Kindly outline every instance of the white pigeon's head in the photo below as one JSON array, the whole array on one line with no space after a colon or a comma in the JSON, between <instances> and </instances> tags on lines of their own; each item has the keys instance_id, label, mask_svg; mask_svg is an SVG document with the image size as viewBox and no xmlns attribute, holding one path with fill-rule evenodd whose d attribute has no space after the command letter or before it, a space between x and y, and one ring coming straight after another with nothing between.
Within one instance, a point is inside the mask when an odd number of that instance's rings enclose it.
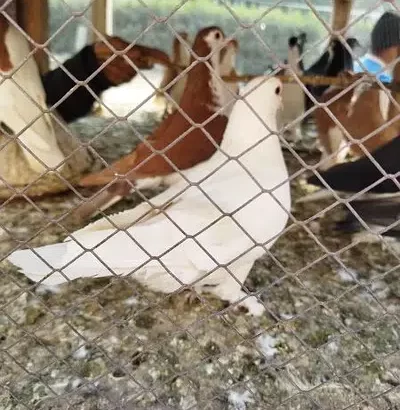
<instances>
[{"instance_id":1,"label":"white pigeon's head","mask_svg":"<svg viewBox=\"0 0 400 410\"><path fill-rule=\"evenodd\" d=\"M223 138L221 145L222 150L232 155L238 155L269 135L276 135L277 131L277 115L282 106L282 82L276 78L257 77L251 81L241 90L240 94L241 98L236 101L229 118L228 125ZM267 138L274 144L276 143L276 138Z\"/></svg>"},{"instance_id":2,"label":"white pigeon's head","mask_svg":"<svg viewBox=\"0 0 400 410\"><path fill-rule=\"evenodd\" d=\"M282 108L282 92L283 86L281 81L277 78L273 77L269 78L261 77L257 77L249 82L242 90L240 94L247 103L244 102L244 104L251 107L263 121L265 121L267 125L275 122L278 111Z\"/></svg>"}]
</instances>

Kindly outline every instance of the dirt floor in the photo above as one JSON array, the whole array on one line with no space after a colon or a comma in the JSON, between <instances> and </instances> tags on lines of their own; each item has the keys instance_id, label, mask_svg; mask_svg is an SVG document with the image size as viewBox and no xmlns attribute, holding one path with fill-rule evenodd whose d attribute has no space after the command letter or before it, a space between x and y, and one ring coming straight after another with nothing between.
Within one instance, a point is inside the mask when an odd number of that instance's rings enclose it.
<instances>
[{"instance_id":1,"label":"dirt floor","mask_svg":"<svg viewBox=\"0 0 400 410\"><path fill-rule=\"evenodd\" d=\"M261 258L254 266L246 284L249 290L258 291L267 311L264 317L255 319L242 312L230 312L220 300L203 295L189 304L186 294L168 296L151 292L131 280L83 280L55 289L34 288L13 266L3 262L0 268L0 409L86 410L105 409L236 409L400 409L400 332L399 323L400 303L399 259L395 250L379 243L351 244L352 237L332 231L332 225L341 215L340 205L326 209L333 201L298 204L294 202L310 189L304 183L303 164L314 164L320 156L315 150L299 150L297 156L286 149L285 158L292 177L293 219L268 256ZM39 200L8 203L0 208L0 224L11 233L0 242L1 259L19 242L32 236L31 246L61 241L73 227L64 216L79 202L75 194L66 194ZM137 141L129 124L120 123L110 127L95 143L95 147L105 160L111 161L130 151ZM73 128L85 140L90 139L113 120L93 117L73 124ZM156 119L150 115L132 123L146 135L155 125ZM108 212L133 207L140 199L133 195Z\"/></svg>"}]
</instances>

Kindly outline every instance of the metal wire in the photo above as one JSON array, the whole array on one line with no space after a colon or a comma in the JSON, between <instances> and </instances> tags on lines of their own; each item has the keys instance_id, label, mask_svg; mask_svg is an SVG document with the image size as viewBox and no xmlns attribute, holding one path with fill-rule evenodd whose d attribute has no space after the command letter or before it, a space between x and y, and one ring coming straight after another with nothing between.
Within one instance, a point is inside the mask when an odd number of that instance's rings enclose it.
<instances>
[{"instance_id":1,"label":"metal wire","mask_svg":"<svg viewBox=\"0 0 400 410\"><path fill-rule=\"evenodd\" d=\"M296 400L304 400L301 408L324 408L333 403L333 408L383 408L377 400L381 398L394 405L400 379L395 365L385 363L399 353L400 341L395 336L390 351L380 352L367 336L369 329L391 321L394 334L399 326L398 310L391 301L399 295L383 296L373 286L398 272L400 260L397 250L381 234L396 225L398 220L375 236L386 251L381 251L380 259L391 258L391 267L381 262L376 274L360 278L354 274L345 255L358 249L359 239L332 250L332 243L312 229L311 225L341 205L350 211L370 235L375 233L353 208L350 202L364 195L371 187L344 199L323 181L326 188L332 191L332 202L322 204L310 217L295 208L289 213L275 195L277 189L287 182L293 185L306 173L314 173L322 179L318 170L323 161L310 163L285 139L284 132L316 110L323 109L345 137L347 146L357 144L382 174L382 180L391 179L400 188L395 175L389 175L362 144L397 122L400 114L359 140L350 135L331 110L331 105L364 81L385 93L391 103L400 111L400 107L389 91L397 91L398 84L386 84L365 74L354 79L299 76L291 69L291 75L279 76L284 82L297 83L314 104L312 108L281 129L278 136L282 146L300 168L291 172L288 179L266 191L241 161L244 155L264 140L237 156L231 156L224 152L204 127L224 111L223 105L203 123L196 123L167 92L165 97L189 124L189 129L161 151L154 149L145 136L129 119L157 94L158 86L125 55L143 35L161 24L186 47L193 60L167 87L175 85L197 65L203 62L223 88L226 81L247 81L255 76L241 75L220 77L208 59L199 57L180 36L172 21L189 0L182 0L161 17L146 2L139 0L139 5L149 13L150 21L142 33L123 51L116 50L105 35L96 29L86 14L95 0L89 2L77 12L66 0L59 0L71 16L43 44L39 44L17 23L13 0L4 0L0 6L0 11L31 45L33 49L20 66L0 78L0 86L10 80L42 112L23 129L1 142L1 150L16 141L44 166L39 157L19 140L20 135L44 114L49 114L72 138L78 138L57 115L57 108L80 87L84 87L97 103L106 109L111 119L89 142L82 142L68 154L58 168L84 147L104 167L111 166L93 146L119 122L123 122L137 139L153 151L145 162L160 154L187 184L167 200L174 201L194 186L216 207L221 215L194 235L187 235L165 210L164 204L157 208L141 191L136 190L137 199L150 206L145 215L157 210L183 234L184 238L156 257L135 240L128 230L136 221L121 229L104 211L99 212L115 230L93 248L86 248L74 234L66 219L82 203L89 201L75 184L56 169L46 169L25 186L16 188L0 174L1 182L12 194L0 205L0 217L14 207L15 198L22 198L43 221L40 227L28 227L25 234L0 250L2 262L17 249L28 248L53 271L47 277L56 271L34 249L38 244L54 242L67 235L83 249L64 269L85 253L91 253L110 273L111 281L101 287L72 282L64 275L68 289L50 299L37 291L41 283L30 285L5 263L1 270L0 290L3 285L5 296L0 296L0 330L5 329L5 340L0 339L0 354L4 362L19 368L18 373L3 374L0 368L0 404L7 408L31 408L61 399L69 408L80 408L75 399L88 388L97 398L96 408L133 408L215 408L253 408L294 408ZM224 154L225 160L214 171L233 161L239 164L259 189L259 193L229 213L223 211L200 185L209 175L193 184L165 154L196 128L200 128L215 148ZM280 240L269 250L269 242L259 244L240 224L234 215L265 192L288 214L289 224L279 236L285 237L296 231L307 237L310 250L301 267L292 268L279 251ZM85 80L81 81L68 71L51 49L52 41L76 18L112 50L110 58ZM119 55L153 91L125 115L118 115L91 89L89 82ZM60 100L45 110L12 76L40 49L57 64L76 85ZM227 216L251 242L250 247L225 264L220 264L197 238ZM187 286L162 262L162 257L189 238L217 265ZM149 257L144 263L123 276L117 275L94 251L121 230ZM251 33L265 53L283 67L273 48L256 29L261 20L284 5L282 0L269 5L258 4L258 15L251 21L243 21L234 3L220 0L217 5L232 18L236 26L233 33L227 33L226 42L244 33ZM43 202L29 196L29 188L51 172L57 175L74 197L73 206L59 216L43 207ZM206 296L196 291L196 285L219 268L224 268L231 280L241 286L245 296L223 309ZM262 247L272 268L262 271L266 277L273 271L280 272L260 286L249 286L241 283L229 266L257 247ZM155 295L133 282L131 277L151 260L156 260L181 286L169 295ZM313 290L319 281L306 279L320 265L334 263L351 278L349 286L339 286L335 295ZM372 321L359 321L355 327L339 314L342 304L347 306L349 298L356 293L368 298L378 312ZM307 303L293 304L294 314L287 318L273 306L280 303L270 299L276 289L284 289L287 282L292 284L289 292L307 299ZM128 290L140 301L136 307L128 310L106 306L104 300L115 286ZM334 344L343 355L351 354L345 347L345 340L358 344L354 354L364 358L341 370L324 351ZM243 313L233 313L233 309L251 295L265 308L266 318L242 320ZM345 89L323 104L311 95L305 85L332 85ZM284 338L287 350L276 351L269 360L259 341L262 336L272 334ZM85 357L81 359L89 374L85 373L76 357L89 346L106 365L93 376L90 369L96 362ZM319 316L324 317L336 330L317 344L307 336L318 321L318 331L325 334ZM327 37L335 36L352 53L344 38L344 32L333 32L312 2L307 0L306 5L327 31ZM187 289L195 295L201 307L166 307ZM51 382L61 369L80 381L71 391ZM141 347L134 361L147 363L145 369L156 374L161 363L166 375L143 376L140 363L135 369L127 352L136 345ZM41 310L42 319L32 324L14 317L33 305ZM132 341L126 350L116 348L124 341L117 338L115 345L103 347L108 335L125 331ZM35 367L31 361L27 338L44 350L47 357ZM184 380L195 392L193 402L184 402L184 394L175 387L178 379ZM227 335L218 335L228 344L211 353L207 347L215 337L215 327ZM251 370L237 371L249 357L267 357L262 366L253 364ZM377 1L349 23L348 29L376 10L383 2ZM81 316L94 317L97 310L102 319L95 330L77 318ZM110 382L116 368L123 371L125 383L121 395L115 382ZM308 361L308 373L297 379L289 372L303 361ZM136 323L146 317L157 325L141 333ZM207 383L207 375L199 376L207 367L214 386L203 393L199 386ZM375 366L379 368L369 383L358 374ZM0 227L13 239L16 224L1 223ZM244 403L232 403L232 394L238 389L243 391ZM52 329L56 342L42 340L45 329ZM177 364L164 358L172 344ZM323 388L330 389L336 382L338 395L322 394ZM232 99L242 99L256 116L261 119L244 97L232 95ZM338 402L344 392L350 392L346 405ZM21 298L26 298L26 308L14 308ZM182 348L177 340L181 335L190 341ZM57 237L46 238L46 231L57 229ZM275 133L265 124L265 140ZM301 57L320 44L320 40L310 46ZM154 353L158 359L152 363L145 358ZM299 346L293 355L287 354L294 344ZM91 302L93 306L88 316L84 309ZM366 307L361 297L357 301L361 309ZM107 190L111 183L97 191L96 195ZM237 363L226 358L237 354ZM337 237L325 229L322 234ZM390 374L391 385L384 382ZM383 387L380 392L375 385L380 383ZM75 298L65 296L70 290ZM391 293L395 287L387 284ZM63 338L70 344L65 348ZM201 355L195 358L194 349ZM326 274L320 269L322 280ZM133 190L136 186L127 180Z\"/></svg>"}]
</instances>

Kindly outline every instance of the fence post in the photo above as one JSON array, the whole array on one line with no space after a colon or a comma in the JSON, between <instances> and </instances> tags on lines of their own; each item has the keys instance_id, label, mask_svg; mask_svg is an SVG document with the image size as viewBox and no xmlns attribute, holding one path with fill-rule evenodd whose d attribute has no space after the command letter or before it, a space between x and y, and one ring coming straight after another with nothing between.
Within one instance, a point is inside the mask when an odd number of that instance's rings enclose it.
<instances>
[{"instance_id":1,"label":"fence post","mask_svg":"<svg viewBox=\"0 0 400 410\"><path fill-rule=\"evenodd\" d=\"M106 34L111 35L112 33L112 20L113 4L112 0L95 0L92 4L92 22L95 28L102 34ZM93 41L98 40L98 36L93 32Z\"/></svg>"},{"instance_id":2,"label":"fence post","mask_svg":"<svg viewBox=\"0 0 400 410\"><path fill-rule=\"evenodd\" d=\"M353 6L353 0L333 0L332 25L332 31L339 31L345 29L348 25L350 19L352 6Z\"/></svg>"},{"instance_id":3,"label":"fence post","mask_svg":"<svg viewBox=\"0 0 400 410\"><path fill-rule=\"evenodd\" d=\"M43 44L48 38L48 21L49 13L48 0L17 0L17 17L18 23L31 38L38 44ZM49 62L47 54L42 50L37 50L35 53L35 57L41 74L49 70Z\"/></svg>"}]
</instances>

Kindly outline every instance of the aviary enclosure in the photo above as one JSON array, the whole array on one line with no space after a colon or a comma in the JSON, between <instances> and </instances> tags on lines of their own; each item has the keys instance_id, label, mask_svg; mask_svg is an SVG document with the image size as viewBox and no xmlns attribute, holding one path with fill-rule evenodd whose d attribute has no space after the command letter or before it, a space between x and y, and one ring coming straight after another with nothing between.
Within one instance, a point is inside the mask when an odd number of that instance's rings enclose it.
<instances>
[{"instance_id":1,"label":"aviary enclosure","mask_svg":"<svg viewBox=\"0 0 400 410\"><path fill-rule=\"evenodd\" d=\"M157 292L130 276L111 272L107 277L88 277L53 286L32 282L7 258L18 249L32 249L64 241L70 234L96 220L130 209L164 191L165 186L136 188L116 199L116 203L89 219L78 218L75 211L96 197L101 187L80 186L81 177L100 171L130 153L166 119L166 102L158 103L166 69L177 69L176 84L204 61L189 52L197 30L210 25L222 27L227 40L237 39L236 67L221 76L233 90L236 77L242 90L248 75L275 75L284 80L283 84L300 84L301 95L307 94L309 85L331 84L350 90L370 77L320 74L317 82L288 63L288 38L306 32L308 39L295 64L303 58L310 65L335 38L344 43L350 31L366 50L373 25L384 9L399 10L397 2L340 0L321 2L304 1L297 10L293 1L237 2L225 0L140 1L96 0L85 1L3 0L0 10L8 25L17 30L31 50L20 63L35 62L41 76L60 67L88 44L106 43L105 58L98 52L99 72L118 60L110 76L128 70L133 78L97 94L91 89L93 78L69 76L77 87L63 97L65 102L80 87L94 98L91 111L72 121L62 120L58 103L39 106L41 114L51 115L57 141L69 165L61 169L46 167L37 174L27 167L22 136L39 118L34 115L18 133L9 132L6 115L1 114L0 215L0 409L15 409L125 409L396 409L400 407L399 249L395 240L364 226L371 239L344 233L335 228L348 208L349 197L334 193L320 200L303 202L299 200L316 190L306 179L320 171L321 151L314 115L318 109L329 111L336 98L325 104L316 98L298 119L275 130L288 172L291 200L287 224L272 247L256 260L244 284L244 299L255 296L264 313L255 317L242 307L209 293L198 292L195 285L185 283L172 293ZM136 43L158 49L172 57L172 41L178 36L189 56L185 64L160 65L161 59L134 63L124 57ZM390 107L397 107L396 69L392 85L374 81L372 88L388 95ZM19 68L9 71L1 69L0 95ZM4 68L7 40L0 23L0 66ZM15 87L25 95L31 90L20 76ZM111 36L121 36L129 46L118 49ZM287 136L293 124L299 127L299 136L293 140ZM257 224L267 223L272 214L257 214ZM365 124L371 119L366 107L357 124ZM117 257L122 261L130 250L120 248ZM244 186L235 186L231 196L240 195ZM395 117L385 120L389 127L397 122ZM181 34L187 28L190 40L185 41ZM155 215L169 212L168 204ZM383 179L397 176L383 172ZM148 256L161 263L162 256ZM243 138L249 137L243 122ZM3 113L9 106L1 102ZM151 67L138 69L140 63Z\"/></svg>"}]
</instances>

